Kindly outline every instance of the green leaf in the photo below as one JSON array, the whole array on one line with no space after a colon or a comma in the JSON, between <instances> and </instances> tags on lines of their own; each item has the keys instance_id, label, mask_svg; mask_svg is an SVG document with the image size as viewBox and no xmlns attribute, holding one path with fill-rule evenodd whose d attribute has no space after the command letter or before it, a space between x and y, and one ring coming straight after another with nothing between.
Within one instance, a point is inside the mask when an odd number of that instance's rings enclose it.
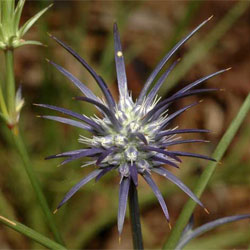
<instances>
[{"instance_id":1,"label":"green leaf","mask_svg":"<svg viewBox=\"0 0 250 250\"><path fill-rule=\"evenodd\" d=\"M7 36L10 34L11 34L12 28L12 22L11 18L13 14L14 10L14 6L15 2L14 0L1 0L1 10L0 8L1 14L1 22L5 30L4 35Z\"/></svg>"},{"instance_id":2,"label":"green leaf","mask_svg":"<svg viewBox=\"0 0 250 250\"><path fill-rule=\"evenodd\" d=\"M237 249L238 246L242 246L242 245L246 246L249 242L249 230L245 229L246 230L242 230L238 227L237 230L238 231L230 229L227 231L218 233L214 233L208 236L204 237L202 237L194 241L189 243L188 246L183 247L185 250L196 249L208 249L212 250L225 249Z\"/></svg>"},{"instance_id":3,"label":"green leaf","mask_svg":"<svg viewBox=\"0 0 250 250\"><path fill-rule=\"evenodd\" d=\"M4 41L4 36L3 27L1 23L0 24L0 39L3 43ZM0 2L1 2L1 1L0 0Z\"/></svg>"},{"instance_id":4,"label":"green leaf","mask_svg":"<svg viewBox=\"0 0 250 250\"><path fill-rule=\"evenodd\" d=\"M13 28L15 33L17 33L18 32L19 24L23 8L24 4L25 4L25 0L19 0L14 13Z\"/></svg>"},{"instance_id":5,"label":"green leaf","mask_svg":"<svg viewBox=\"0 0 250 250\"><path fill-rule=\"evenodd\" d=\"M0 25L2 22L2 1L0 1Z\"/></svg>"},{"instance_id":6,"label":"green leaf","mask_svg":"<svg viewBox=\"0 0 250 250\"><path fill-rule=\"evenodd\" d=\"M21 38L33 25L50 7L54 4L50 4L49 6L39 12L34 16L27 21L19 30L17 33L19 38Z\"/></svg>"},{"instance_id":7,"label":"green leaf","mask_svg":"<svg viewBox=\"0 0 250 250\"><path fill-rule=\"evenodd\" d=\"M60 249L64 250L67 249L63 246L48 238L44 236L32 229L16 221L12 220L10 220L2 216L0 216L0 222L20 233L30 238L44 246L50 249Z\"/></svg>"},{"instance_id":8,"label":"green leaf","mask_svg":"<svg viewBox=\"0 0 250 250\"><path fill-rule=\"evenodd\" d=\"M1 111L6 118L7 120L8 114L8 113L4 97L2 89L2 84L1 82L0 91L0 107ZM0 45L1 47L1 43Z\"/></svg>"},{"instance_id":9,"label":"green leaf","mask_svg":"<svg viewBox=\"0 0 250 250\"><path fill-rule=\"evenodd\" d=\"M243 215L238 215L221 218L205 224L201 226L190 232L182 238L176 247L176 250L178 250L183 249L183 248L187 243L193 239L219 226L232 222L244 219L250 218L250 214L245 214Z\"/></svg>"},{"instance_id":10,"label":"green leaf","mask_svg":"<svg viewBox=\"0 0 250 250\"><path fill-rule=\"evenodd\" d=\"M29 40L25 41L26 40L20 40L22 41L18 41L18 43L13 45L14 48L16 48L26 45L36 45L45 46L45 45L38 41Z\"/></svg>"}]
</instances>

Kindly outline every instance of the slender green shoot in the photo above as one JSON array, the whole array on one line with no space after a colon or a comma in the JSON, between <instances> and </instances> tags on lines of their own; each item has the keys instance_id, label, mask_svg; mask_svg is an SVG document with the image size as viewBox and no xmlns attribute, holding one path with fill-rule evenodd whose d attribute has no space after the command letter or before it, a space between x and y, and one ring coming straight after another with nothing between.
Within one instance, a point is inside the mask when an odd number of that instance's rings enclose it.
<instances>
[{"instance_id":1,"label":"slender green shoot","mask_svg":"<svg viewBox=\"0 0 250 250\"><path fill-rule=\"evenodd\" d=\"M57 229L53 216L50 210L44 195L41 188L40 184L34 172L30 161L29 156L22 138L20 134L21 133L14 134L13 132L13 139L16 145L18 151L23 162L23 165L28 176L30 180L32 186L39 202L46 219L49 226L55 238L60 244L64 244L59 232Z\"/></svg>"},{"instance_id":2,"label":"slender green shoot","mask_svg":"<svg viewBox=\"0 0 250 250\"><path fill-rule=\"evenodd\" d=\"M14 54L13 50L6 50L4 54L5 54L6 73L6 80L8 103L8 109L10 114L14 114L15 112L15 88L14 69Z\"/></svg>"},{"instance_id":3,"label":"slender green shoot","mask_svg":"<svg viewBox=\"0 0 250 250\"><path fill-rule=\"evenodd\" d=\"M61 245L50 239L44 236L32 229L14 220L11 220L3 216L0 216L0 222L11 228L16 231L30 238L44 246L50 249L55 249L66 250L66 248L62 245Z\"/></svg>"}]
</instances>

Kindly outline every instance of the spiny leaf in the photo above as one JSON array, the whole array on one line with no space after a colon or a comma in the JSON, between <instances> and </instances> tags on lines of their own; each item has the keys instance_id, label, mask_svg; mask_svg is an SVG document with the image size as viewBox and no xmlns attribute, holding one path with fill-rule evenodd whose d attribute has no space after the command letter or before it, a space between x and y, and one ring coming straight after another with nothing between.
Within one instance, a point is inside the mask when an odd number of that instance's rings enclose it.
<instances>
[{"instance_id":1,"label":"spiny leaf","mask_svg":"<svg viewBox=\"0 0 250 250\"><path fill-rule=\"evenodd\" d=\"M25 35L25 34L33 25L50 7L52 7L53 4L50 4L49 6L39 12L31 18L21 27L17 33L19 38L20 38Z\"/></svg>"},{"instance_id":2,"label":"spiny leaf","mask_svg":"<svg viewBox=\"0 0 250 250\"><path fill-rule=\"evenodd\" d=\"M23 8L24 4L25 4L25 0L19 0L17 6L16 6L13 18L14 18L13 23L13 28L15 33L17 33L18 32L19 24Z\"/></svg>"}]
</instances>

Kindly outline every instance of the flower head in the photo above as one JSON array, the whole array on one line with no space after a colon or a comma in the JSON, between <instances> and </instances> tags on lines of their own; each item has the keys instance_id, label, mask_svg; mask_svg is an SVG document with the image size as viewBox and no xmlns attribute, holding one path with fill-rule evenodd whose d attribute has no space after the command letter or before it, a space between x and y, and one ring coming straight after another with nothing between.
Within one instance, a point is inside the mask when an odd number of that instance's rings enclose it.
<instances>
[{"instance_id":1,"label":"flower head","mask_svg":"<svg viewBox=\"0 0 250 250\"><path fill-rule=\"evenodd\" d=\"M85 177L68 192L58 206L57 209L70 199L81 187L94 178L98 180L108 172L114 170L118 172L120 176L119 206L118 215L118 232L122 232L130 184L138 186L138 175L142 176L154 192L168 221L169 217L168 209L162 196L151 176L152 172L156 173L166 178L175 184L202 207L204 206L188 187L184 185L181 181L168 170L164 168L164 164L178 169L182 156L193 157L214 161L211 157L193 153L178 151L172 151L170 146L185 143L205 142L202 140L195 139L189 140L180 140L177 135L185 133L205 133L210 131L201 129L183 129L173 128L169 126L173 119L192 107L198 104L198 102L190 104L171 114L166 110L173 102L184 97L217 90L218 89L193 89L206 80L225 71L221 70L198 80L188 85L163 101L157 97L157 92L178 61L174 62L158 79L152 88L151 87L156 77L175 52L197 31L210 19L202 23L176 45L160 62L148 78L137 100L133 100L131 95L128 91L124 60L117 25L114 25L115 60L119 93L119 101L116 103L103 79L71 48L55 37L50 36L63 47L85 67L94 78L104 94L105 100L99 98L80 81L65 69L53 62L48 61L72 82L85 95L74 99L93 104L102 114L102 118L96 117L89 117L74 112L67 109L45 104L35 104L39 106L54 110L77 119L72 119L55 116L42 116L42 117L84 129L92 133L91 137L80 136L79 142L86 146L83 148L50 156L45 159L57 158L62 157L66 159L60 165L85 157L91 158L82 166L94 165L98 167Z\"/></svg>"}]
</instances>

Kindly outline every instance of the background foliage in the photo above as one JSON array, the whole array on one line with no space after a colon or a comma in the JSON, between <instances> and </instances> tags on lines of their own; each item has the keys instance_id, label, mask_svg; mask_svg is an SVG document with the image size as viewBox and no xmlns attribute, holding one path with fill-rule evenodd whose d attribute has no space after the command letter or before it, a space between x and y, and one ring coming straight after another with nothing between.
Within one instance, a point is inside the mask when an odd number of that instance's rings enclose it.
<instances>
[{"instance_id":1,"label":"background foliage","mask_svg":"<svg viewBox=\"0 0 250 250\"><path fill-rule=\"evenodd\" d=\"M49 47L27 46L16 50L15 70L17 83L23 85L23 93L26 103L20 120L22 131L29 149L33 166L40 180L52 211L66 192L90 170L79 168L81 161L57 168L58 160L45 161L44 157L54 153L72 150L79 147L77 140L80 130L35 117L43 112L31 103L46 103L64 107L87 114L91 114L96 111L87 104L73 101L72 97L79 94L70 83L44 60L48 58L60 64L78 77L100 96L100 91L88 73L68 54L46 35L48 31L70 45L84 57L109 84L113 94L117 96L113 50L112 24L116 19L122 38L127 68L129 86L136 98L145 80L159 59L188 31L213 14L214 18L180 50L178 56L183 58L160 94L166 95L175 91L192 81L220 69L233 66L232 70L208 81L206 86L222 88L226 91L205 95L203 103L179 117L172 126L183 128L193 127L211 129L213 133L199 136L212 141L208 145L186 145L188 151L210 155L233 118L237 113L241 104L250 90L249 52L250 36L250 15L249 2L244 1L73 1L56 1L51 9L39 21L29 34L29 39L41 41ZM122 249L131 247L129 223L126 222L120 245L116 225L118 187L119 178L115 175L106 175L102 181L88 184L56 214L55 218L65 240L70 248ZM241 127L201 199L210 211L210 216L198 207L195 212L196 226L217 218L234 214L249 213L250 209L249 187L250 179L250 147L249 142L250 130L248 117ZM22 171L21 162L17 154L8 146L11 141L6 132L7 127L1 122L0 153L1 161L0 192L0 214L19 221L46 235L49 233L26 174ZM141 205L143 233L146 248L159 248L169 234L169 229L159 206L151 190L140 179L139 196ZM221 227L193 242L188 246L194 248L246 248L250 242L248 220ZM177 187L161 178L155 178L167 200L173 225L187 198ZM41 246L0 224L0 247L4 249L37 248ZM195 159L185 159L180 170L175 172L192 190L207 162ZM24 10L23 21L50 3L49 1L31 1L26 3ZM176 103L170 112L200 98L190 97ZM0 80L2 81L4 70L1 66ZM176 149L186 149L176 145ZM0 61L4 56L0 54Z\"/></svg>"}]
</instances>

